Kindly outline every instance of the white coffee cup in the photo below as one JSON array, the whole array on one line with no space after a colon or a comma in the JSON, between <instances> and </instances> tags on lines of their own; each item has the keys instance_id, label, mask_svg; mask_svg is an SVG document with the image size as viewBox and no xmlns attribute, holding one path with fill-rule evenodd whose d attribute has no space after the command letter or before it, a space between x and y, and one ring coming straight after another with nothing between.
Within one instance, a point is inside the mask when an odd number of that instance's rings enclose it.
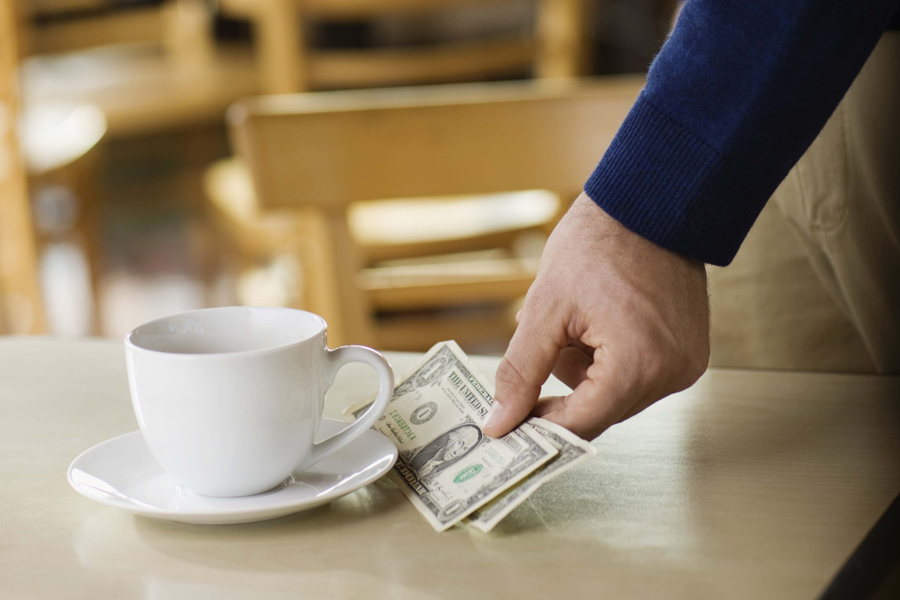
<instances>
[{"instance_id":1,"label":"white coffee cup","mask_svg":"<svg viewBox=\"0 0 900 600\"><path fill-rule=\"evenodd\" d=\"M333 350L326 348L326 323L320 316L304 311L282 308L227 307L192 311L148 322L130 331L125 338L127 367L133 404L141 432L153 456L176 481L197 494L220 497L245 496L270 490L285 480L292 472L307 468L358 437L383 414L393 391L393 371L382 355L363 346L345 346ZM342 365L356 361L366 363L377 372L381 386L373 405L353 424L324 441L315 444L315 435L323 414L325 393Z\"/></svg>"}]
</instances>

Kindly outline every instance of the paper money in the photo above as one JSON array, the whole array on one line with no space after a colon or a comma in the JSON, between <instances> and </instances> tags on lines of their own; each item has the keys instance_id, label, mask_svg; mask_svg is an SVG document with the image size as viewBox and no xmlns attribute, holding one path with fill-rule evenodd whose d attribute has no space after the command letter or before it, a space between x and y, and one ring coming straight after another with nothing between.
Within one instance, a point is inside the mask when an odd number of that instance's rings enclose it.
<instances>
[{"instance_id":1,"label":"paper money","mask_svg":"<svg viewBox=\"0 0 900 600\"><path fill-rule=\"evenodd\" d=\"M431 349L416 368L398 383L385 413L372 427L392 440L399 450L399 458L389 476L438 532L449 528L523 479L559 453L557 447L532 427L523 425L499 439L489 438L482 433L481 426L493 401L492 388L474 368L456 342L442 342Z\"/></svg>"},{"instance_id":2,"label":"paper money","mask_svg":"<svg viewBox=\"0 0 900 600\"><path fill-rule=\"evenodd\" d=\"M483 532L488 532L542 485L588 458L596 454L596 449L589 443L557 424L538 418L530 418L525 425L533 428L558 449L559 454L507 491L474 512L467 518L467 524Z\"/></svg>"},{"instance_id":3,"label":"paper money","mask_svg":"<svg viewBox=\"0 0 900 600\"><path fill-rule=\"evenodd\" d=\"M499 440L488 438L481 433L480 427L493 400L493 384L473 366L456 342L448 341L435 345L412 370L400 378L386 412L373 428L386 435L399 449L399 458L390 476L416 507L439 532L460 521L487 533L542 485L597 453L593 446L562 427L543 419L533 418ZM370 398L345 409L344 414L358 416L372 402Z\"/></svg>"}]
</instances>

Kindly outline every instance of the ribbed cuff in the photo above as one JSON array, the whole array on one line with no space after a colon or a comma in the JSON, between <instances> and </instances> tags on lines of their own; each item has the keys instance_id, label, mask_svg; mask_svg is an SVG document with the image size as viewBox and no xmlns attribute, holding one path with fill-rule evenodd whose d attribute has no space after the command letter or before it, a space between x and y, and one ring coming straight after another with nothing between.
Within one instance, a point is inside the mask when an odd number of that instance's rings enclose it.
<instances>
[{"instance_id":1,"label":"ribbed cuff","mask_svg":"<svg viewBox=\"0 0 900 600\"><path fill-rule=\"evenodd\" d=\"M658 245L688 257L721 266L729 264L765 203L782 178L755 167L749 157L740 157L735 153L721 153L655 107L642 95L635 104L596 169L586 183L584 190L602 209L626 227Z\"/></svg>"}]
</instances>

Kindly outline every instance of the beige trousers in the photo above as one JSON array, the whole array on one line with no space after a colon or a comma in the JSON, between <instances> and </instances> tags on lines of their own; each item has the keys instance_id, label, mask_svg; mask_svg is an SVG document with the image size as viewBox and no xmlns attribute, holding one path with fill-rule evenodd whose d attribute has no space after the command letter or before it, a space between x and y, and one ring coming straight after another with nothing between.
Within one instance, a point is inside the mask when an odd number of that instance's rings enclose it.
<instances>
[{"instance_id":1,"label":"beige trousers","mask_svg":"<svg viewBox=\"0 0 900 600\"><path fill-rule=\"evenodd\" d=\"M776 192L733 263L727 269L711 269L713 365L900 373L900 32L886 33L823 130Z\"/></svg>"}]
</instances>

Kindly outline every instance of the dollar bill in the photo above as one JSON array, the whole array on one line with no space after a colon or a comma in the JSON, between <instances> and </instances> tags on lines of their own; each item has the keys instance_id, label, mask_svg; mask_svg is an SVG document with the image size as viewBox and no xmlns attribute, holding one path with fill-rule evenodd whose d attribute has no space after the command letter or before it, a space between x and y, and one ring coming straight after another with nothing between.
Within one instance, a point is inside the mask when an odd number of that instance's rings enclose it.
<instances>
[{"instance_id":1,"label":"dollar bill","mask_svg":"<svg viewBox=\"0 0 900 600\"><path fill-rule=\"evenodd\" d=\"M372 427L392 440L400 454L389 476L437 531L443 531L465 518L532 473L561 452L550 440L533 426L523 425L501 438L493 439L482 434L481 426L493 401L493 386L474 367L456 343L449 341L435 345L414 369L398 383L385 413ZM354 407L356 413L364 407Z\"/></svg>"},{"instance_id":2,"label":"dollar bill","mask_svg":"<svg viewBox=\"0 0 900 600\"><path fill-rule=\"evenodd\" d=\"M517 484L469 515L466 524L487 533L542 485L597 453L596 449L589 443L557 424L538 418L530 418L525 425L531 427L560 452L556 456Z\"/></svg>"}]
</instances>

